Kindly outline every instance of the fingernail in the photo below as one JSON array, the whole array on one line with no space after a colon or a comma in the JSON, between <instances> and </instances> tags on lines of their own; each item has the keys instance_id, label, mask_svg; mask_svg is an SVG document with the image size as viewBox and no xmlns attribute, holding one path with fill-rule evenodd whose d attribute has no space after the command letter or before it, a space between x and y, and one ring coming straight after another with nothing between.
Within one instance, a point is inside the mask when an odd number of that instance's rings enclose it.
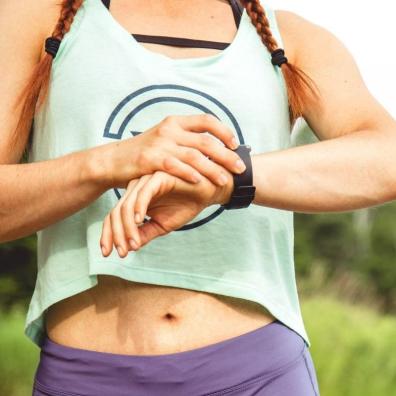
<instances>
[{"instance_id":1,"label":"fingernail","mask_svg":"<svg viewBox=\"0 0 396 396\"><path fill-rule=\"evenodd\" d=\"M116 248L118 252L119 256L123 256L124 253L122 247L121 246L117 246Z\"/></svg>"},{"instance_id":2,"label":"fingernail","mask_svg":"<svg viewBox=\"0 0 396 396\"><path fill-rule=\"evenodd\" d=\"M104 246L102 244L101 246L101 250L103 255L105 256L107 252Z\"/></svg>"},{"instance_id":3,"label":"fingernail","mask_svg":"<svg viewBox=\"0 0 396 396\"><path fill-rule=\"evenodd\" d=\"M237 141L235 137L233 137L231 141L234 149L235 149L239 146L238 145Z\"/></svg>"},{"instance_id":4,"label":"fingernail","mask_svg":"<svg viewBox=\"0 0 396 396\"><path fill-rule=\"evenodd\" d=\"M136 223L140 223L141 222L140 215L141 214L137 213L135 215L135 221Z\"/></svg>"},{"instance_id":5,"label":"fingernail","mask_svg":"<svg viewBox=\"0 0 396 396\"><path fill-rule=\"evenodd\" d=\"M139 249L138 248L138 244L132 239L129 240L131 247L135 250Z\"/></svg>"},{"instance_id":6,"label":"fingernail","mask_svg":"<svg viewBox=\"0 0 396 396\"><path fill-rule=\"evenodd\" d=\"M226 185L228 180L226 176L223 174L221 174L219 178L218 177L219 182L222 186Z\"/></svg>"},{"instance_id":7,"label":"fingernail","mask_svg":"<svg viewBox=\"0 0 396 396\"><path fill-rule=\"evenodd\" d=\"M246 167L242 160L240 160L238 159L235 164L236 167L238 171L242 171L246 170Z\"/></svg>"}]
</instances>

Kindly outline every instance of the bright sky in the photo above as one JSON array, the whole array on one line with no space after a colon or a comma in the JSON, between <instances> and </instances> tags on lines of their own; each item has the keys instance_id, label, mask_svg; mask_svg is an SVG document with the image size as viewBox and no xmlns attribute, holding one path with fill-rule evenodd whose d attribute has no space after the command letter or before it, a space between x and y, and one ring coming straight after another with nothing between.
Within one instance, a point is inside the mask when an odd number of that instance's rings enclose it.
<instances>
[{"instance_id":1,"label":"bright sky","mask_svg":"<svg viewBox=\"0 0 396 396\"><path fill-rule=\"evenodd\" d=\"M274 9L283 9L292 11L317 24L324 27L336 35L346 46L354 57L367 86L376 99L396 118L396 49L394 43L396 36L396 2L392 0L377 0L373 2L360 2L356 0L262 0L263 4L267 4Z\"/></svg>"}]
</instances>

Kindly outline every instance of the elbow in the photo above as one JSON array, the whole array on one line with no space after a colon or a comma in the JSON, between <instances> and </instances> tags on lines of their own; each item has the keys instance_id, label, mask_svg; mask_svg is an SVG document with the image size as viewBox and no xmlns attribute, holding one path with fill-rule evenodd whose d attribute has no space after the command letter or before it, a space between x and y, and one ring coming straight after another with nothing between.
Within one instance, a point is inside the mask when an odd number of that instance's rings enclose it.
<instances>
[{"instance_id":1,"label":"elbow","mask_svg":"<svg viewBox=\"0 0 396 396\"><path fill-rule=\"evenodd\" d=\"M7 236L6 238L7 230L7 222L5 217L1 212L0 214L0 243L4 243L7 242Z\"/></svg>"},{"instance_id":2,"label":"elbow","mask_svg":"<svg viewBox=\"0 0 396 396\"><path fill-rule=\"evenodd\" d=\"M394 176L392 180L390 180L386 183L385 184L382 189L381 203L386 203L391 202L396 200L396 177Z\"/></svg>"},{"instance_id":3,"label":"elbow","mask_svg":"<svg viewBox=\"0 0 396 396\"><path fill-rule=\"evenodd\" d=\"M378 188L378 194L377 194L379 203L384 203L396 200L396 157L394 154L394 149L396 146L396 122L392 122L386 126L388 127L382 127L380 136L377 138L380 144L376 149L375 162L372 167L376 170L376 174L372 175L373 179L371 180L376 180Z\"/></svg>"},{"instance_id":4,"label":"elbow","mask_svg":"<svg viewBox=\"0 0 396 396\"><path fill-rule=\"evenodd\" d=\"M379 204L382 204L396 200L396 160L393 167L390 167L385 170L379 170L380 175L378 178L378 186L377 199Z\"/></svg>"}]
</instances>

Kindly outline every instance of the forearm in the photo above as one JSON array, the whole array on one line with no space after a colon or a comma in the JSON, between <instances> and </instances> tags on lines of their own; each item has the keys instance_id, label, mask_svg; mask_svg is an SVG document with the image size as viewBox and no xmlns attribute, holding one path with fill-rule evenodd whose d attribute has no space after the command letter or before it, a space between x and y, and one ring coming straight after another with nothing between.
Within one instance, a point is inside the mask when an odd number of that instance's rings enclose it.
<instances>
[{"instance_id":1,"label":"forearm","mask_svg":"<svg viewBox=\"0 0 396 396\"><path fill-rule=\"evenodd\" d=\"M100 165L92 149L73 153L52 160L23 164L0 165L0 242L18 239L33 233L73 214L86 206L101 195L106 189L105 184L99 180Z\"/></svg>"},{"instance_id":2,"label":"forearm","mask_svg":"<svg viewBox=\"0 0 396 396\"><path fill-rule=\"evenodd\" d=\"M279 151L252 155L253 177L253 183L256 187L256 192L254 204L305 213L334 212L348 211L378 205L396 199L396 156L394 152L396 145L396 130L384 132L364 130L350 134L306 145L294 147Z\"/></svg>"}]
</instances>

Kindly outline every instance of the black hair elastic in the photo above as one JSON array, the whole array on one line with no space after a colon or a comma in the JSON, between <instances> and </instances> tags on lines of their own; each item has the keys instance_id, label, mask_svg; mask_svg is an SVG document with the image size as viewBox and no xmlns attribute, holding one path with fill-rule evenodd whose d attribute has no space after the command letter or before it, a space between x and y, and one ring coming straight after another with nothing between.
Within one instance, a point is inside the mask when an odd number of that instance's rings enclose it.
<instances>
[{"instance_id":1,"label":"black hair elastic","mask_svg":"<svg viewBox=\"0 0 396 396\"><path fill-rule=\"evenodd\" d=\"M45 41L45 51L51 55L52 55L54 59L56 55L60 45L61 40L51 36L52 37L48 37Z\"/></svg>"},{"instance_id":2,"label":"black hair elastic","mask_svg":"<svg viewBox=\"0 0 396 396\"><path fill-rule=\"evenodd\" d=\"M285 57L284 52L285 51L281 48L278 48L271 53L272 59L271 61L273 65L276 65L280 67L283 63L287 63L288 61L287 57Z\"/></svg>"}]
</instances>

